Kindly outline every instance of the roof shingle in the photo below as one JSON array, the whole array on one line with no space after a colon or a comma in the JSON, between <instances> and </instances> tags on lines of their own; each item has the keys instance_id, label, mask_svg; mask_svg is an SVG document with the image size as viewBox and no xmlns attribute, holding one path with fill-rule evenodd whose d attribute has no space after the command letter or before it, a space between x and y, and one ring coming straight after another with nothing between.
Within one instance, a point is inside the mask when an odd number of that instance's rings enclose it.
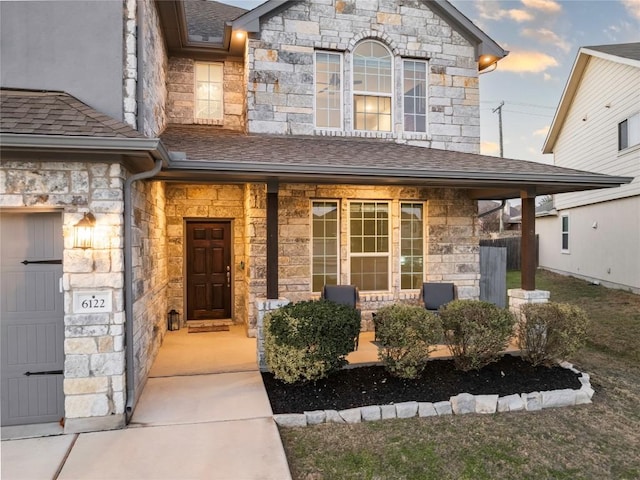
<instances>
[{"instance_id":1,"label":"roof shingle","mask_svg":"<svg viewBox=\"0 0 640 480\"><path fill-rule=\"evenodd\" d=\"M65 92L0 89L0 133L43 135L137 138L146 138L127 124L97 111Z\"/></svg>"}]
</instances>

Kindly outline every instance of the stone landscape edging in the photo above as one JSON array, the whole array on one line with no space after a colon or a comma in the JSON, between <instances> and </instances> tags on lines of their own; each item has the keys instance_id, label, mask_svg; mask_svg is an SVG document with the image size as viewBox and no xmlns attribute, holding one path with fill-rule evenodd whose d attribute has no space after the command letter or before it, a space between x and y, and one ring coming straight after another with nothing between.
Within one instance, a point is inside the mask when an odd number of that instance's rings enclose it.
<instances>
[{"instance_id":1,"label":"stone landscape edging","mask_svg":"<svg viewBox=\"0 0 640 480\"><path fill-rule=\"evenodd\" d=\"M327 423L336 423L351 424L395 418L427 417L449 415L460 415L472 413L490 414L514 411L537 411L543 409L589 404L595 391L591 386L589 374L577 370L569 362L561 362L560 366L581 375L578 379L581 384L581 389L564 389L508 395L501 397L497 395L475 395L464 393L450 397L449 401L431 402L419 402L413 401L394 404L365 406L343 410L318 410L295 414L276 414L272 417L278 425L284 427L297 427Z\"/></svg>"}]
</instances>

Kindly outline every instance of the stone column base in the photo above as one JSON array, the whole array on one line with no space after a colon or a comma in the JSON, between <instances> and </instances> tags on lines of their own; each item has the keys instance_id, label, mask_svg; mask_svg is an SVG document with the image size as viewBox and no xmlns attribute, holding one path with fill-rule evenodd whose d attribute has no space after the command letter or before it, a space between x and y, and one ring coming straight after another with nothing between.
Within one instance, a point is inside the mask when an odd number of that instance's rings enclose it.
<instances>
[{"instance_id":1,"label":"stone column base","mask_svg":"<svg viewBox=\"0 0 640 480\"><path fill-rule=\"evenodd\" d=\"M114 415L99 417L71 418L65 418L64 431L65 434L112 430L117 429L121 429L125 427L125 414L116 414Z\"/></svg>"},{"instance_id":2,"label":"stone column base","mask_svg":"<svg viewBox=\"0 0 640 480\"><path fill-rule=\"evenodd\" d=\"M532 290L532 291L520 289L508 289L509 307L510 311L519 318L520 316L522 306L526 304L537 303L548 303L550 296L550 292L542 290Z\"/></svg>"},{"instance_id":3,"label":"stone column base","mask_svg":"<svg viewBox=\"0 0 640 480\"><path fill-rule=\"evenodd\" d=\"M255 303L257 310L257 322L256 326L257 348L257 361L260 371L268 371L264 356L264 342L263 327L266 314L290 303L289 299L283 298L277 299L257 299Z\"/></svg>"}]
</instances>

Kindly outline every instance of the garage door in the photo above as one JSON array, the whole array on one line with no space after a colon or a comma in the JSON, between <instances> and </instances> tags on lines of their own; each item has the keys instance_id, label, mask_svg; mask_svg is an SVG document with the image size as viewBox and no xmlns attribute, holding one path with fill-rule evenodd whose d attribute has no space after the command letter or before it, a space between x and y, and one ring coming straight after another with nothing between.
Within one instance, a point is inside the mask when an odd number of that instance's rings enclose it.
<instances>
[{"instance_id":1,"label":"garage door","mask_svg":"<svg viewBox=\"0 0 640 480\"><path fill-rule=\"evenodd\" d=\"M64 416L63 375L64 354L63 350L64 334L63 299L59 282L62 276L63 241L61 215L56 213L31 213L27 214L3 213L0 217L0 244L1 276L0 280L1 390L1 421L3 426L58 421Z\"/></svg>"}]
</instances>

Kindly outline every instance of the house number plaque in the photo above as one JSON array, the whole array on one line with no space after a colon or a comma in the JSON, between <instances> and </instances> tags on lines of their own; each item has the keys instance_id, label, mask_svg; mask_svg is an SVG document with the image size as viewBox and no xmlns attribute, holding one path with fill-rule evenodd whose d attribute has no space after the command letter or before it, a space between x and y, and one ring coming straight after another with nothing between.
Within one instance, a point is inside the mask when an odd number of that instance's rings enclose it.
<instances>
[{"instance_id":1,"label":"house number plaque","mask_svg":"<svg viewBox=\"0 0 640 480\"><path fill-rule=\"evenodd\" d=\"M112 311L112 296L111 292L103 292L99 291L89 292L74 292L73 295L74 313L103 313Z\"/></svg>"}]
</instances>

